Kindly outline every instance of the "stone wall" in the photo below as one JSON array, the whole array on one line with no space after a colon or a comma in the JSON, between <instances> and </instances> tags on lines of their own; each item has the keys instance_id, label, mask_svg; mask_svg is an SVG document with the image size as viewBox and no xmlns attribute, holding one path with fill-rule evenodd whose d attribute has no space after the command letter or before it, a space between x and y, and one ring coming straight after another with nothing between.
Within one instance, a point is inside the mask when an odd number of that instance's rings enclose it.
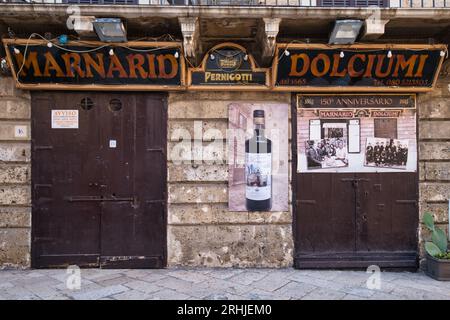
<instances>
[{"instance_id":1,"label":"stone wall","mask_svg":"<svg viewBox=\"0 0 450 320\"><path fill-rule=\"evenodd\" d=\"M435 90L430 93L418 95L419 131L419 169L420 177L419 188L420 192L419 207L421 221L424 212L428 211L434 214L435 219L440 226L448 232L448 199L450 199L450 84L450 77L449 73L450 65L448 61L443 68ZM423 267L424 258L424 253L423 242L429 239L429 234L423 224L421 224L419 230L421 261Z\"/></svg>"},{"instance_id":2,"label":"stone wall","mask_svg":"<svg viewBox=\"0 0 450 320\"><path fill-rule=\"evenodd\" d=\"M12 78L0 78L0 267L30 267L30 242L31 208L30 144L30 97L29 93L16 89Z\"/></svg>"},{"instance_id":3,"label":"stone wall","mask_svg":"<svg viewBox=\"0 0 450 320\"><path fill-rule=\"evenodd\" d=\"M290 104L290 94L258 93L231 93L205 92L199 93L192 92L188 93L171 93L169 97L168 164L169 193L168 198L168 266L256 267L283 267L292 265L293 250L292 229L292 214L291 209L287 212L228 212L228 167L225 161L227 156L225 141L215 142L223 142L223 152L211 153L208 158L217 160L206 163L197 163L189 160L180 165L174 163L174 155L178 153L174 147L179 143L179 130L187 130L192 136L192 145L201 142L205 147L211 143L211 135L193 138L194 120L198 120L203 132L217 133L224 137L228 124L228 105L232 102L242 101L253 102L284 102ZM199 154L197 149L194 153Z\"/></svg>"}]
</instances>

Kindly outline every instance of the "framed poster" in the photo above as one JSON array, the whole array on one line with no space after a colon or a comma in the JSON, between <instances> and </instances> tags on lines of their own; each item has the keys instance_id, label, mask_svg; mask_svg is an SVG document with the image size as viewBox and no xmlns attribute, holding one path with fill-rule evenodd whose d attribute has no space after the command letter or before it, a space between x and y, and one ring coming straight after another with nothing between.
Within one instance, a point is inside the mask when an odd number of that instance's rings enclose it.
<instances>
[{"instance_id":1,"label":"framed poster","mask_svg":"<svg viewBox=\"0 0 450 320\"><path fill-rule=\"evenodd\" d=\"M272 103L243 103L237 102L229 105L228 146L229 186L229 211L288 211L288 184L288 105Z\"/></svg>"},{"instance_id":2,"label":"framed poster","mask_svg":"<svg viewBox=\"0 0 450 320\"><path fill-rule=\"evenodd\" d=\"M304 173L317 172L415 172L417 168L416 111L415 104L415 95L382 94L378 95L366 94L353 95L349 94L324 95L304 94L297 97L297 135L298 157L297 170Z\"/></svg>"}]
</instances>

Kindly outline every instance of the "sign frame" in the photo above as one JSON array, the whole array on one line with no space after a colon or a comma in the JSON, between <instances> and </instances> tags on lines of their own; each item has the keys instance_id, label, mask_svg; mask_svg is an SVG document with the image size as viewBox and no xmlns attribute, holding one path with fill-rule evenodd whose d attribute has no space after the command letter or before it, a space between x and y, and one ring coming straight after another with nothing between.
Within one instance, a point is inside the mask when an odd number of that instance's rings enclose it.
<instances>
[{"instance_id":1,"label":"sign frame","mask_svg":"<svg viewBox=\"0 0 450 320\"><path fill-rule=\"evenodd\" d=\"M311 92L328 92L332 91L351 92L422 92L429 92L434 90L442 65L444 61L444 57L440 57L439 63L436 70L431 87L419 87L415 86L405 87L383 86L384 87L370 86L362 86L358 87L348 86L330 86L318 87L301 85L301 86L276 86L279 61L278 54L278 50L296 49L337 50L396 50L442 50L447 52L448 48L443 44L426 45L420 44L363 44L341 45L313 44L283 43L278 43L276 46L274 60L272 67L272 76L271 89L275 92L302 92L306 93Z\"/></svg>"},{"instance_id":2,"label":"sign frame","mask_svg":"<svg viewBox=\"0 0 450 320\"><path fill-rule=\"evenodd\" d=\"M48 41L33 39L3 39L3 44L5 49L8 62L10 66L13 77L16 83L16 87L20 89L33 90L57 90L112 91L178 91L186 89L185 79L186 73L185 61L183 57L183 48L181 42L161 42L133 41L115 44L96 41L70 41L65 45L70 46L98 47L107 45L113 49L116 47L124 47L143 48L141 49L164 47L164 49L171 48L178 48L180 51L180 56L178 60L180 71L180 85L163 85L141 84L113 84L109 85L92 83L93 84L77 84L55 83L24 83L19 81L13 62L13 58L8 47L16 45L43 46L47 46Z\"/></svg>"},{"instance_id":3,"label":"sign frame","mask_svg":"<svg viewBox=\"0 0 450 320\"><path fill-rule=\"evenodd\" d=\"M261 68L257 67L254 57L242 46L235 43L230 42L226 42L217 45L208 50L205 54L199 66L198 67L188 68L187 79L187 90L203 90L207 91L210 90L221 91L225 90L230 91L271 91L272 88L270 68ZM192 85L192 72L206 72L206 63L210 53L215 50L219 50L222 48L231 48L229 47L239 50L248 55L248 60L250 63L252 72L265 72L265 85Z\"/></svg>"},{"instance_id":4,"label":"sign frame","mask_svg":"<svg viewBox=\"0 0 450 320\"><path fill-rule=\"evenodd\" d=\"M356 92L340 93L331 93L327 92L319 93L313 93L305 92L303 93L297 93L296 96L296 106L295 104L297 110L305 109L312 110L333 110L366 109L376 110L405 109L412 109L417 110L417 94L409 92L403 93L400 92L396 93L378 93L380 94L372 93L360 93ZM407 108L403 108L399 106L377 107L364 107L360 106L349 108L344 108L322 107L308 107L302 106L301 102L301 98L305 96L315 96L319 97L328 96L348 97L355 96L372 96L376 97L383 96L409 96L413 99L414 103L413 107Z\"/></svg>"}]
</instances>

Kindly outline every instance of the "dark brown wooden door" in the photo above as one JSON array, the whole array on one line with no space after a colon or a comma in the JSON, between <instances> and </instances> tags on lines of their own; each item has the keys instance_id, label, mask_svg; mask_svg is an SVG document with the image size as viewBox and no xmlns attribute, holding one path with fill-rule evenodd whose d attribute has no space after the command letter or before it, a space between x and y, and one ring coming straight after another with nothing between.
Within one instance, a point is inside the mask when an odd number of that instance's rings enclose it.
<instances>
[{"instance_id":1,"label":"dark brown wooden door","mask_svg":"<svg viewBox=\"0 0 450 320\"><path fill-rule=\"evenodd\" d=\"M418 224L417 203L417 175L413 173L307 173L296 175L295 191L296 195L295 214L295 267L300 268L355 268L366 267L373 264L381 267L404 268L417 268L417 228Z\"/></svg>"},{"instance_id":2,"label":"dark brown wooden door","mask_svg":"<svg viewBox=\"0 0 450 320\"><path fill-rule=\"evenodd\" d=\"M166 116L165 95L137 93L118 94L104 93L43 93L32 94L32 186L33 190L32 237L32 267L60 267L73 264L85 267L154 268L164 267L166 259ZM78 129L52 129L51 110L78 110Z\"/></svg>"}]
</instances>

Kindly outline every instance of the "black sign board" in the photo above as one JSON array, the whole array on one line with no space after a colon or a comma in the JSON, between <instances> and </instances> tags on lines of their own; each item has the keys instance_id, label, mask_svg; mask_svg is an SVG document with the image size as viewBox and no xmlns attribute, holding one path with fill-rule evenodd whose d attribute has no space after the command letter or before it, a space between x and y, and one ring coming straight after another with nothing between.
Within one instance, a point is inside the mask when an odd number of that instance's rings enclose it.
<instances>
[{"instance_id":1,"label":"black sign board","mask_svg":"<svg viewBox=\"0 0 450 320\"><path fill-rule=\"evenodd\" d=\"M342 89L349 91L372 91L376 90L391 91L426 91L432 89L437 78L443 59L443 54L448 49L443 45L421 46L416 45L406 46L379 46L357 45L341 48L322 45L278 45L274 67L274 89L290 91L320 91Z\"/></svg>"},{"instance_id":2,"label":"black sign board","mask_svg":"<svg viewBox=\"0 0 450 320\"><path fill-rule=\"evenodd\" d=\"M200 88L229 89L231 86L234 89L241 87L247 89L267 89L269 85L269 74L267 69L263 69L255 67L255 62L252 56L246 53L245 49L237 44L225 43L212 48L205 56L200 67L189 69L188 84L189 88Z\"/></svg>"},{"instance_id":3,"label":"black sign board","mask_svg":"<svg viewBox=\"0 0 450 320\"><path fill-rule=\"evenodd\" d=\"M319 108L342 109L346 109L350 108L354 109L365 108L373 109L380 108L378 109L395 108L415 108L415 94L335 94L299 94L297 97L297 108Z\"/></svg>"},{"instance_id":4,"label":"black sign board","mask_svg":"<svg viewBox=\"0 0 450 320\"><path fill-rule=\"evenodd\" d=\"M32 40L5 40L5 47L13 70L13 74L18 81L19 87L30 89L92 89L113 88L117 90L150 90L173 89L182 88L184 83L184 64L180 44L176 43L145 43L141 42L112 45L97 42L69 43L63 46L56 45L48 46L47 42Z\"/></svg>"}]
</instances>

